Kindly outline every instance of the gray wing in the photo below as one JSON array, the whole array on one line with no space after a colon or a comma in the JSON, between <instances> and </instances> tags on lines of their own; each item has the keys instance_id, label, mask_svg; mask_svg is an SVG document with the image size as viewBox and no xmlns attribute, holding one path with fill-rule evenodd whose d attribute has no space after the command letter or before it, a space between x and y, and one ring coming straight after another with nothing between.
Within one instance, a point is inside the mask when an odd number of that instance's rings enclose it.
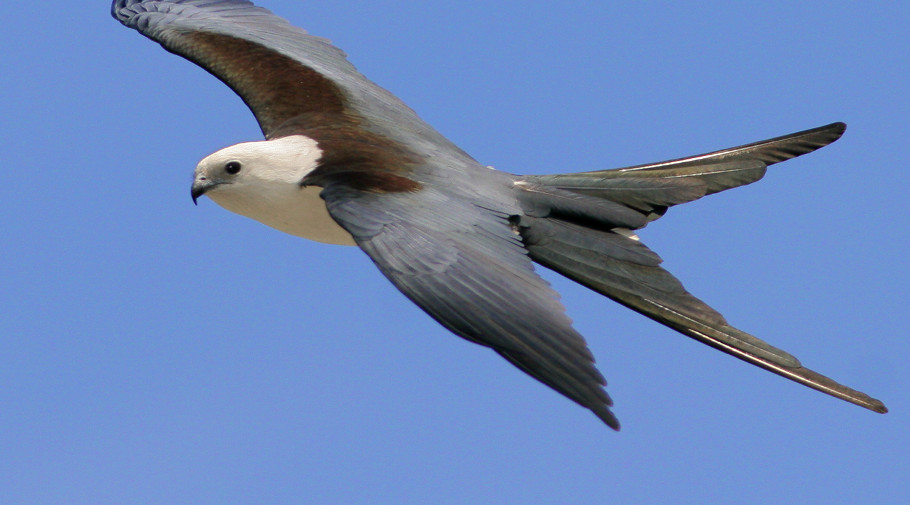
<instances>
[{"instance_id":1,"label":"gray wing","mask_svg":"<svg viewBox=\"0 0 910 505\"><path fill-rule=\"evenodd\" d=\"M231 87L253 111L267 139L301 132L316 126L334 125L341 122L350 127L377 129L397 142L412 142L415 137L460 153L461 151L423 121L403 102L365 77L348 62L344 53L325 39L310 35L267 10L244 0L115 0L112 5L112 15L123 24L158 42L167 50L196 63Z\"/></svg>"},{"instance_id":2,"label":"gray wing","mask_svg":"<svg viewBox=\"0 0 910 505\"><path fill-rule=\"evenodd\" d=\"M413 173L426 165L425 161L432 157L437 165L470 171L481 169L473 159L424 122L400 100L359 73L347 60L344 53L324 39L312 35L246 0L116 0L112 6L112 15L125 25L160 43L165 49L196 63L231 87L253 111L266 138L271 139L300 134L315 139L324 152L318 171L320 176L341 174L360 189L388 192L413 191L421 186L421 175Z\"/></svg>"},{"instance_id":3,"label":"gray wing","mask_svg":"<svg viewBox=\"0 0 910 505\"><path fill-rule=\"evenodd\" d=\"M333 218L349 231L386 277L410 299L445 327L465 339L491 348L520 369L591 411L612 428L619 429L618 421L608 408L612 403L604 389L605 381L594 365L594 359L582 336L573 330L555 291L536 274L518 235L509 220L509 215L478 206L467 199L428 188L415 192L388 194L358 191L343 183L326 183L322 195Z\"/></svg>"}]
</instances>

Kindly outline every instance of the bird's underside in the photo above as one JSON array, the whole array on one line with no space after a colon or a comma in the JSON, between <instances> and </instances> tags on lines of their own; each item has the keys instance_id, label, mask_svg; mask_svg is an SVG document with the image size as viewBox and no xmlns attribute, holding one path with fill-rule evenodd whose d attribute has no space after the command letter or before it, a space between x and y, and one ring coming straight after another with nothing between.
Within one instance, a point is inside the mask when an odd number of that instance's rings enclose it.
<instances>
[{"instance_id":1,"label":"bird's underside","mask_svg":"<svg viewBox=\"0 0 910 505\"><path fill-rule=\"evenodd\" d=\"M804 367L794 356L729 325L721 314L687 292L679 281L660 266L661 260L633 232L665 214L669 207L760 180L770 165L808 153L839 139L845 128L842 122L735 148L666 162L610 170L542 176L517 176L483 167L424 122L402 102L361 75L336 47L243 0L116 0L111 8L115 18L175 53L197 63L236 91L252 110L268 140L230 147L205 159L197 168L192 197L206 194L222 206L282 230L308 237L308 216L289 211L288 195L319 195L331 220L319 232L337 243L357 243L400 291L454 334L492 349L528 374L595 413L605 423L618 430L604 382L583 337L573 329L556 294L534 271L534 261L685 335L779 375L876 412L887 412L883 403ZM308 146L306 154L279 152L284 146Z\"/></svg>"}]
</instances>

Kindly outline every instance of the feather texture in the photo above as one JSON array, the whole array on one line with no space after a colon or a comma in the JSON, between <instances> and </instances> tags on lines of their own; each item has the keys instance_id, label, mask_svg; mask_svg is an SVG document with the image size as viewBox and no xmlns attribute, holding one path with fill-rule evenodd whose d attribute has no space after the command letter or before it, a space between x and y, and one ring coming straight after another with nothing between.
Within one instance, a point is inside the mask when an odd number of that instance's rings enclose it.
<instances>
[{"instance_id":1,"label":"feather texture","mask_svg":"<svg viewBox=\"0 0 910 505\"><path fill-rule=\"evenodd\" d=\"M428 125L400 100L359 73L337 47L244 0L114 0L111 13L117 20L208 71L234 90L250 108L268 140L300 134L321 150L315 167L289 189L297 191L303 185L319 186L328 212L401 292L456 335L491 348L523 371L591 411L612 428L619 429L603 379L582 336L573 329L556 294L534 271L534 260L677 331L744 360L821 391L879 412L887 411L882 403L803 367L795 357L729 325L720 313L689 293L675 277L660 267L661 259L630 233L664 214L669 207L762 179L769 165L813 151L839 138L846 126L839 123L724 150L664 162L610 170L539 176L519 176L486 169Z\"/></svg>"}]
</instances>

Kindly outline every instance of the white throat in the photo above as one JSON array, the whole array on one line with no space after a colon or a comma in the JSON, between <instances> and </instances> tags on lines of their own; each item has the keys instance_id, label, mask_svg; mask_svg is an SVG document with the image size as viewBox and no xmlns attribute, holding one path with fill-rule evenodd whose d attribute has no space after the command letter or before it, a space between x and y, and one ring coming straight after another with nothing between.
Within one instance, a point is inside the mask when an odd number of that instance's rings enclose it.
<instances>
[{"instance_id":1,"label":"white throat","mask_svg":"<svg viewBox=\"0 0 910 505\"><path fill-rule=\"evenodd\" d=\"M316 167L323 153L314 139L299 135L272 140L237 144L221 150L203 159L196 168L196 178L203 176L214 178L223 175L224 166L231 161L240 162L242 169L234 176L224 175L225 183L214 186L206 195L227 210L240 214L287 233L320 242L341 245L355 245L353 238L331 218L319 194L323 188L313 186L301 187L300 181Z\"/></svg>"}]
</instances>

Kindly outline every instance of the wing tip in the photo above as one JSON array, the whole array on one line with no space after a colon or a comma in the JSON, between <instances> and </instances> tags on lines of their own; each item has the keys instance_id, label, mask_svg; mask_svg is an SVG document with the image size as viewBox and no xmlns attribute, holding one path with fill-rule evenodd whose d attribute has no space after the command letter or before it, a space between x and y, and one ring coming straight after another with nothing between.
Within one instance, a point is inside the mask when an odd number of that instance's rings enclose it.
<instances>
[{"instance_id":1,"label":"wing tip","mask_svg":"<svg viewBox=\"0 0 910 505\"><path fill-rule=\"evenodd\" d=\"M589 407L592 412L605 424L616 432L620 431L621 427L619 422L615 415L605 406L601 405L596 407Z\"/></svg>"},{"instance_id":2,"label":"wing tip","mask_svg":"<svg viewBox=\"0 0 910 505\"><path fill-rule=\"evenodd\" d=\"M125 0L114 0L111 5L111 13L112 17L122 23L127 18L121 14L121 8L125 5Z\"/></svg>"},{"instance_id":3,"label":"wing tip","mask_svg":"<svg viewBox=\"0 0 910 505\"><path fill-rule=\"evenodd\" d=\"M808 132L824 132L830 135L830 139L826 139L826 145L832 143L841 138L841 137L845 132L847 128L847 124L843 122L836 122L813 129Z\"/></svg>"},{"instance_id":4,"label":"wing tip","mask_svg":"<svg viewBox=\"0 0 910 505\"><path fill-rule=\"evenodd\" d=\"M873 411L881 414L885 414L889 412L889 409L885 406L883 402L877 399L871 398L866 408Z\"/></svg>"},{"instance_id":5,"label":"wing tip","mask_svg":"<svg viewBox=\"0 0 910 505\"><path fill-rule=\"evenodd\" d=\"M871 397L862 392L851 390L849 388L843 387L846 391L841 394L830 394L835 397L877 413L881 414L885 414L889 412L889 410L882 401Z\"/></svg>"}]
</instances>

